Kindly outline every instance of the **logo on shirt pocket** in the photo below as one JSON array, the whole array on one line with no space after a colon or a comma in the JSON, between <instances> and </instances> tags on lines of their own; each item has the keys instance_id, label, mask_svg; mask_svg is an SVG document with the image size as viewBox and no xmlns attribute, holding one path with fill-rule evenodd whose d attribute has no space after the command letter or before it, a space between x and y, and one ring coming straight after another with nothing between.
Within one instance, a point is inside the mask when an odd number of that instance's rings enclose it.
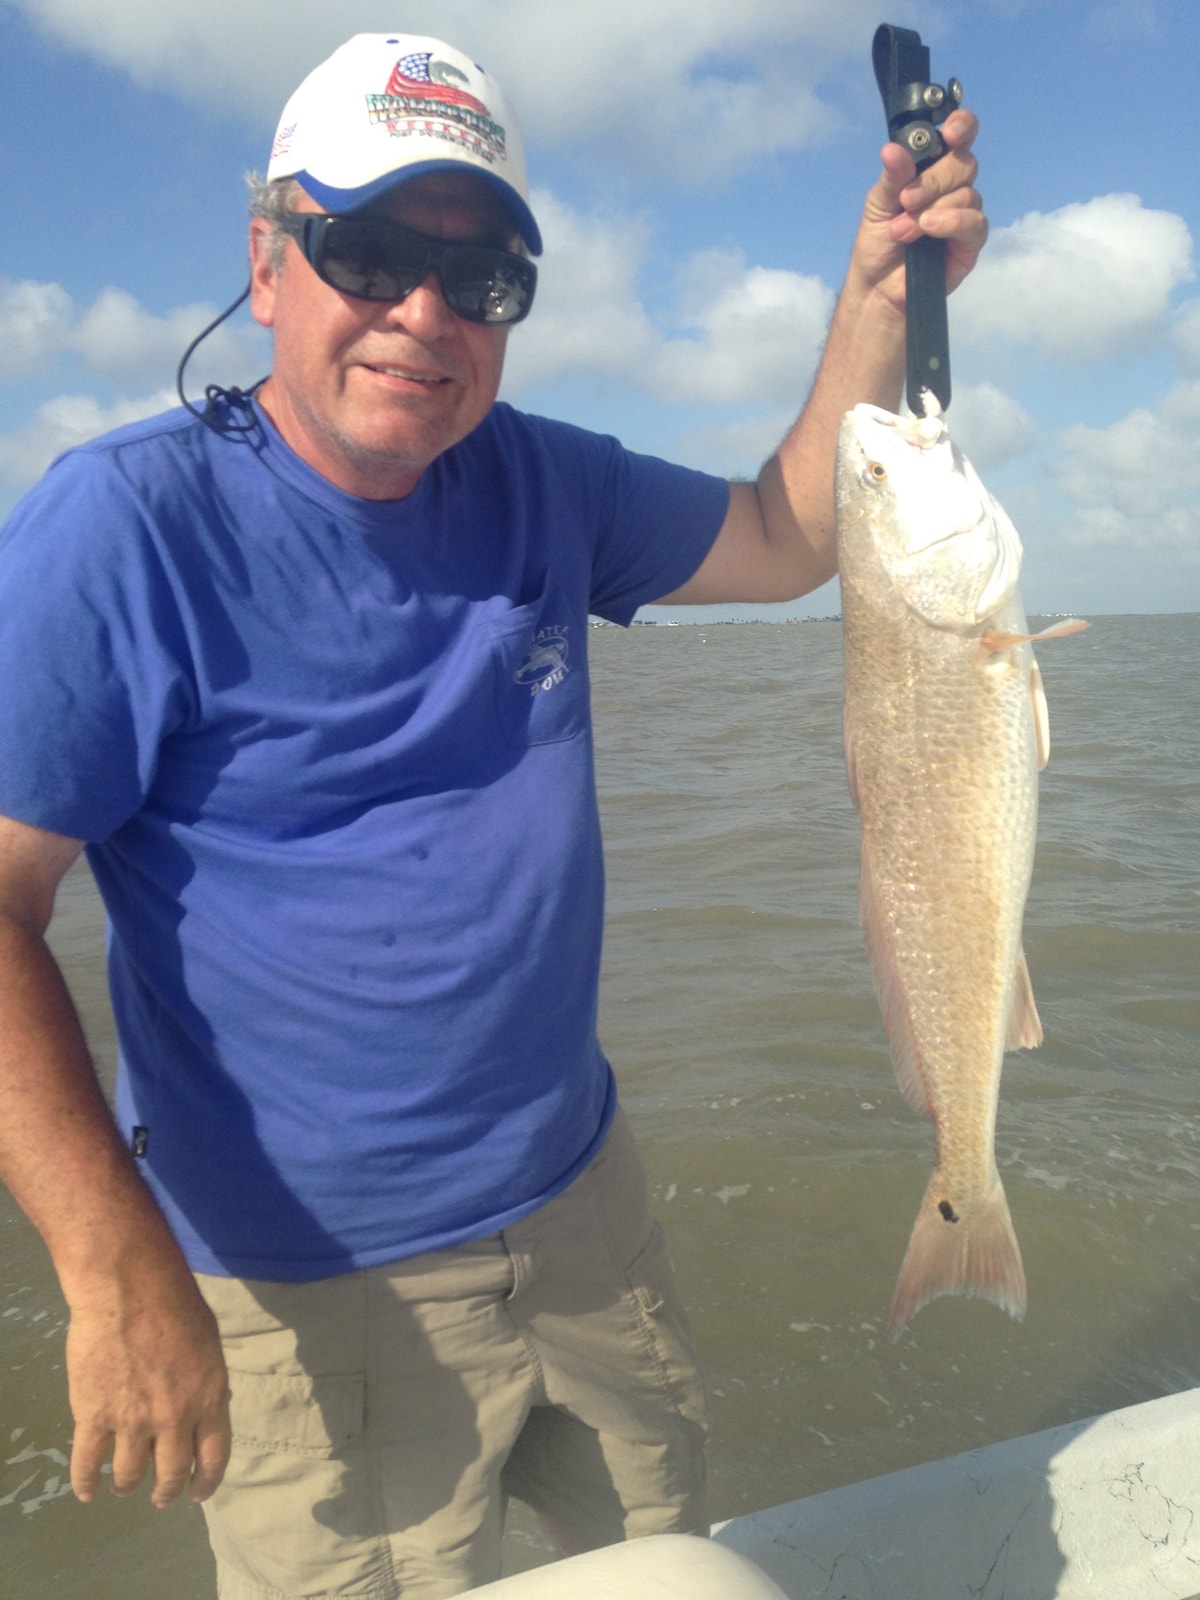
<instances>
[{"instance_id":1,"label":"logo on shirt pocket","mask_svg":"<svg viewBox=\"0 0 1200 1600\"><path fill-rule=\"evenodd\" d=\"M581 733L588 725L586 641L578 636L573 623L543 624L546 609L553 615L558 606L546 607L544 594L537 601L490 620L497 671L496 700L500 723L508 738L525 747L569 739Z\"/></svg>"},{"instance_id":2,"label":"logo on shirt pocket","mask_svg":"<svg viewBox=\"0 0 1200 1600\"><path fill-rule=\"evenodd\" d=\"M529 689L531 695L549 692L566 678L571 669L568 663L569 647L569 625L543 627L536 632L529 645L525 659L514 675L514 682Z\"/></svg>"}]
</instances>

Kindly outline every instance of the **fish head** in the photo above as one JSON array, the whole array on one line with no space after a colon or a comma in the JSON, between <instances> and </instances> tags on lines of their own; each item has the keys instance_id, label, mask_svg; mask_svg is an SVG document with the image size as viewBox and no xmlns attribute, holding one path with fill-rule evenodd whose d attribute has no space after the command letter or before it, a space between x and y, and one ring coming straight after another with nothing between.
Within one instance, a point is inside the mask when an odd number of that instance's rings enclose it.
<instances>
[{"instance_id":1,"label":"fish head","mask_svg":"<svg viewBox=\"0 0 1200 1600\"><path fill-rule=\"evenodd\" d=\"M837 464L839 558L845 575L871 587L886 586L927 623L936 627L963 631L982 626L1016 591L1023 548L1013 524L951 439L936 399L929 395L925 417L899 415L862 403L844 416L839 433Z\"/></svg>"}]
</instances>

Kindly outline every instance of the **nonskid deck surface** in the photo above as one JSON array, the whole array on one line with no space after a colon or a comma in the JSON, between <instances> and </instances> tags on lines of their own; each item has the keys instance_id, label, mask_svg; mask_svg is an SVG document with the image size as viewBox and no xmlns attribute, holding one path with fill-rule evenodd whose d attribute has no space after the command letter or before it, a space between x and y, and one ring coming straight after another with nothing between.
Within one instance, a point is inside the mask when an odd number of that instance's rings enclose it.
<instances>
[{"instance_id":1,"label":"nonskid deck surface","mask_svg":"<svg viewBox=\"0 0 1200 1600\"><path fill-rule=\"evenodd\" d=\"M823 1600L833 1592L847 1600L872 1600L885 1591L894 1600L952 1600L966 1592L990 1600L1016 1595L1036 1600L1200 1600L1200 1457L1194 1443L1200 1423L1200 1388L1090 1418L735 1519L714 1536L759 1565L794 1600Z\"/></svg>"}]
</instances>

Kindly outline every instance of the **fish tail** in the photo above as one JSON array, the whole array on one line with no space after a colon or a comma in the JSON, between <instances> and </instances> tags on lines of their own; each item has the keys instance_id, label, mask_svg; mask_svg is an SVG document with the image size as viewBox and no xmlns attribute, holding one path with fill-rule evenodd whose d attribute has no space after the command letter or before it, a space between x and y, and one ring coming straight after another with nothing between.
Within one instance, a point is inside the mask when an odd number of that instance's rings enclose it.
<instances>
[{"instance_id":1,"label":"fish tail","mask_svg":"<svg viewBox=\"0 0 1200 1600\"><path fill-rule=\"evenodd\" d=\"M1026 1283L1022 1261L1002 1183L996 1172L985 1195L957 1204L940 1171L935 1169L917 1218L895 1290L889 1322L893 1340L916 1313L935 1298L954 1295L981 1298L993 1302L1019 1321L1026 1308Z\"/></svg>"}]
</instances>

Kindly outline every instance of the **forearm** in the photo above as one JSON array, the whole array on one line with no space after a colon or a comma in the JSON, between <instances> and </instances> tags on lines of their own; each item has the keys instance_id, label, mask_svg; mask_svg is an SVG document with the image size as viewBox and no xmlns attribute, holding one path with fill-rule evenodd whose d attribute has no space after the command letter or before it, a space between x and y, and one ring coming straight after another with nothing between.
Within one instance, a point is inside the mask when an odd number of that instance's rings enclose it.
<instances>
[{"instance_id":1,"label":"forearm","mask_svg":"<svg viewBox=\"0 0 1200 1600\"><path fill-rule=\"evenodd\" d=\"M834 483L837 434L843 413L862 402L896 409L903 384L905 356L904 313L851 274L837 302L825 349L807 404L777 451L765 463L754 487L768 541L786 558L790 552L796 593L806 592L835 575L837 565Z\"/></svg>"},{"instance_id":2,"label":"forearm","mask_svg":"<svg viewBox=\"0 0 1200 1600\"><path fill-rule=\"evenodd\" d=\"M75 1302L99 1281L110 1281L140 1259L143 1272L155 1261L173 1270L186 1270L166 1223L121 1140L95 1076L81 1028L62 975L36 927L0 915L0 1175L47 1244L69 1304Z\"/></svg>"},{"instance_id":3,"label":"forearm","mask_svg":"<svg viewBox=\"0 0 1200 1600\"><path fill-rule=\"evenodd\" d=\"M215 1322L157 1205L125 1149L98 1084L65 982L43 939L41 915L0 913L0 1176L46 1240L71 1313L66 1352L70 1400L75 1423L71 1460L71 1484L82 1501L95 1498L104 1461L111 1455L113 1492L130 1495L149 1472L154 1503L165 1508L185 1492L203 1501L219 1484L229 1452L227 1378Z\"/></svg>"}]
</instances>

